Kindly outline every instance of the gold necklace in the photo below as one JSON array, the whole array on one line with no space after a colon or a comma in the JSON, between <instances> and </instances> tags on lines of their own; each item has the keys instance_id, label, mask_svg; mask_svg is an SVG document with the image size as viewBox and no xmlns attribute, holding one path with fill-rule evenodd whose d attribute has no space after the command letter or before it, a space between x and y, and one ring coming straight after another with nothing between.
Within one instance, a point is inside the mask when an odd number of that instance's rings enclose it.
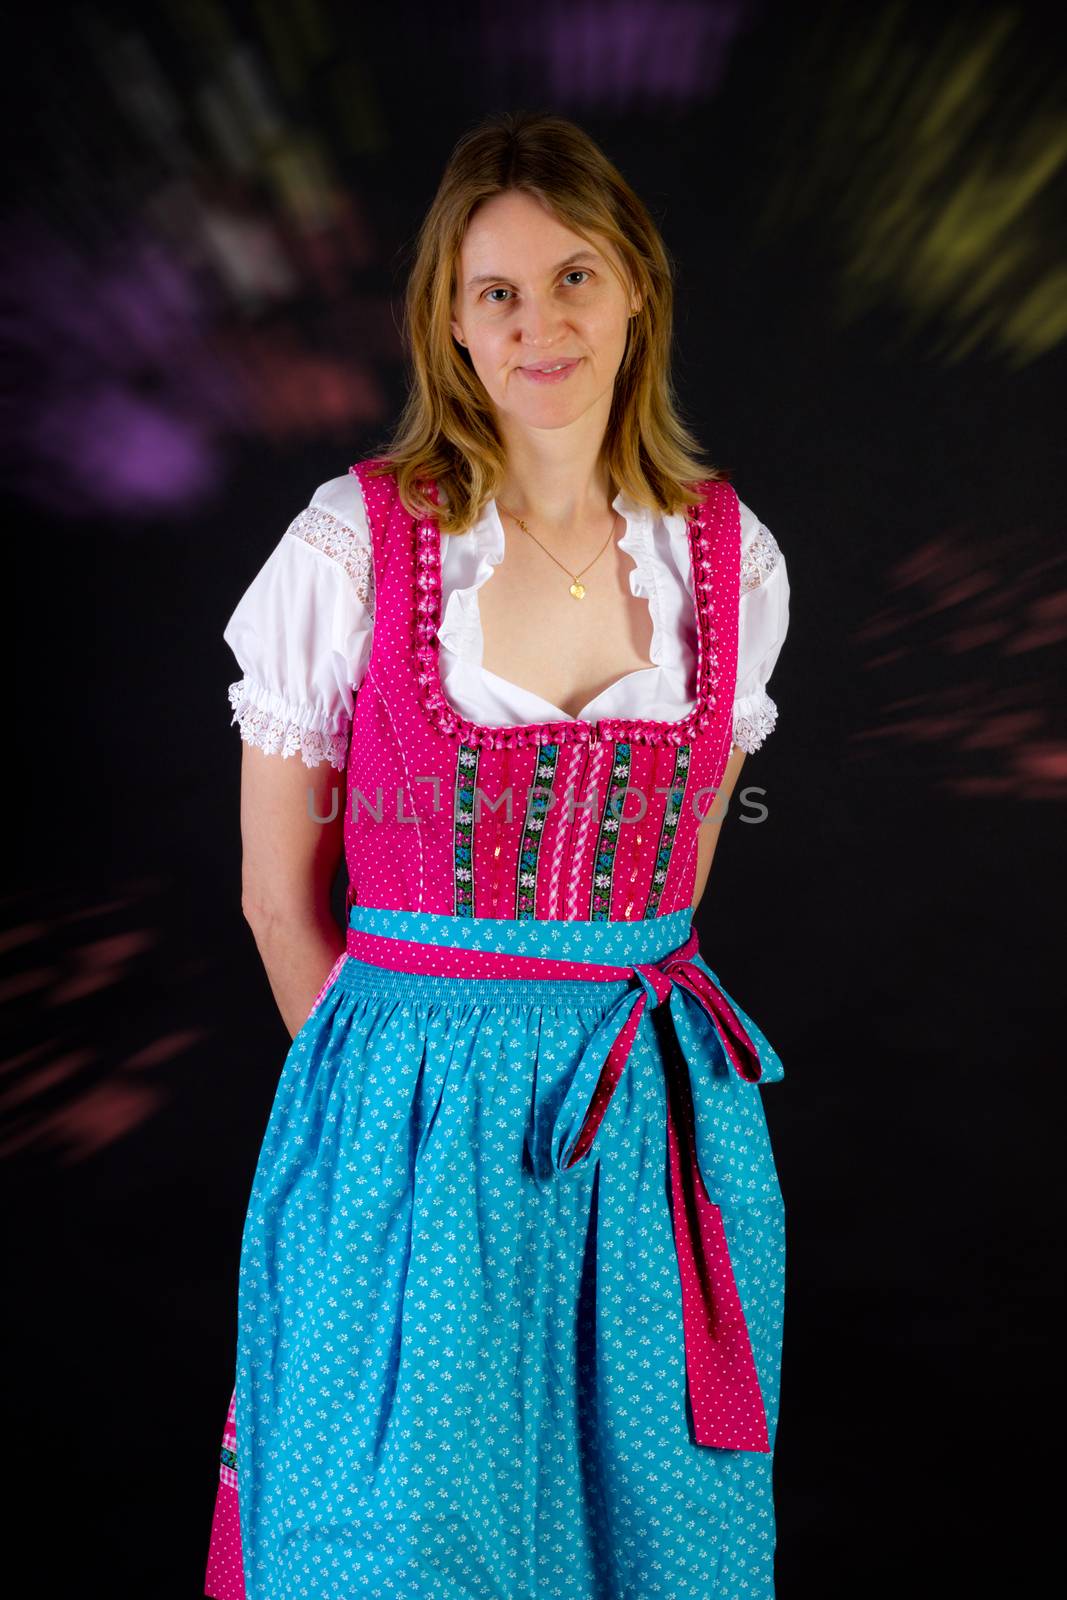
<instances>
[{"instance_id":1,"label":"gold necklace","mask_svg":"<svg viewBox=\"0 0 1067 1600\"><path fill-rule=\"evenodd\" d=\"M581 581L582 573L573 573L548 550L530 531L525 521L511 512L498 501L497 505L521 527L523 531L537 543L572 579L569 592L577 600L583 599L586 593L586 587ZM618 519L617 511L608 537L598 554L583 572L588 572L603 553L614 534Z\"/></svg>"}]
</instances>

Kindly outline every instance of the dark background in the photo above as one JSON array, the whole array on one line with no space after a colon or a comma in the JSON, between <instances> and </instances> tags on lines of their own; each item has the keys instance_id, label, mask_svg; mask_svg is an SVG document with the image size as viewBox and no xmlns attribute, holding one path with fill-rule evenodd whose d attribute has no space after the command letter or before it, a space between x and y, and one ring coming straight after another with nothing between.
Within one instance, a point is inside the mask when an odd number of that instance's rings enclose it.
<instances>
[{"instance_id":1,"label":"dark background","mask_svg":"<svg viewBox=\"0 0 1067 1600\"><path fill-rule=\"evenodd\" d=\"M687 418L788 558L792 626L771 685L780 723L740 779L765 790L766 824L727 823L697 920L703 952L779 1049L787 1079L764 1096L788 1212L788 1301L776 1477L780 1597L1033 1593L1046 1546L1060 1318L1051 1250L1060 970L1051 936L1067 766L1057 655L1067 629L1062 484L1065 106L1043 11L995 6L706 4L390 7L200 3L26 9L6 95L13 116L2 253L17 399L5 432L16 668L5 929L8 1455L25 1494L11 1541L35 1554L38 1592L199 1596L233 1368L240 1227L287 1039L239 906L238 741L225 696L239 672L220 634L241 592L314 488L378 446L406 390L397 321L411 241L455 138L490 109L553 109L585 125L648 203L678 264L677 383Z\"/></svg>"}]
</instances>

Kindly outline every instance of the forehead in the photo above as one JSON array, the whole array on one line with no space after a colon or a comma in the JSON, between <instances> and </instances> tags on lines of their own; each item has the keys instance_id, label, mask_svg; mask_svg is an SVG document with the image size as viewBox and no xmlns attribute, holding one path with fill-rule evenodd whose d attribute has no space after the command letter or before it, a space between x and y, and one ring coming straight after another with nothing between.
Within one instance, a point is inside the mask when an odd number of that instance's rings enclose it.
<instances>
[{"instance_id":1,"label":"forehead","mask_svg":"<svg viewBox=\"0 0 1067 1600\"><path fill-rule=\"evenodd\" d=\"M524 194L508 193L485 202L473 213L461 244L458 261L459 277L464 286L475 278L523 276L533 278L558 270L574 256L593 264L599 259L611 262L615 254L607 240L594 236L588 239L575 232L536 199Z\"/></svg>"}]
</instances>

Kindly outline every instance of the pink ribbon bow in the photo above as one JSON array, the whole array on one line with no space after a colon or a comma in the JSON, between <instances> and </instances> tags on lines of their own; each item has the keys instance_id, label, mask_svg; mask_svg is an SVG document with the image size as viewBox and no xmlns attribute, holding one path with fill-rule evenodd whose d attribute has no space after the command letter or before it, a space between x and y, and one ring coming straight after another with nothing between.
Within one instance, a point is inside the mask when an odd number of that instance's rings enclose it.
<instances>
[{"instance_id":1,"label":"pink ribbon bow","mask_svg":"<svg viewBox=\"0 0 1067 1600\"><path fill-rule=\"evenodd\" d=\"M691 1082L682 1050L671 1048L665 1057L672 1224L681 1283L686 1370L696 1443L717 1448L769 1452L768 1424L745 1317L733 1271L720 1208L709 1196L698 1161ZM692 958L699 952L695 927L684 944L656 963L619 965L441 946L383 936L349 927L346 953L379 966L457 976L559 976L563 968L579 978L622 979L637 974L642 988L623 995L594 1032L583 1051L573 1083L557 1115L551 1139L553 1167L563 1172L587 1155L621 1077L636 1031L650 999L654 1008L669 1001L675 985L693 995L707 1015L734 1070L747 1082L758 1082L764 1072L756 1045L725 995ZM599 1058L603 1064L572 1141L573 1115ZM612 1039L604 1060L605 1039ZM627 1014L618 1027L620 1009Z\"/></svg>"},{"instance_id":2,"label":"pink ribbon bow","mask_svg":"<svg viewBox=\"0 0 1067 1600\"><path fill-rule=\"evenodd\" d=\"M671 1176L672 1222L682 1290L686 1369L696 1442L718 1448L769 1452L768 1424L745 1317L733 1272L720 1208L709 1197L697 1156L692 1090L685 1058L679 1048L666 1055L668 1140ZM684 945L659 962L622 969L638 973L643 985L611 1047L569 1155L557 1147L555 1158L562 1171L574 1165L588 1152L622 1074L637 1029L650 997L654 1007L668 1001L675 983L693 995L704 1008L734 1069L746 1081L757 1082L763 1073L758 1051L730 1003L707 974L690 959L698 952L698 937L694 929ZM597 1034L587 1048L596 1049Z\"/></svg>"}]
</instances>

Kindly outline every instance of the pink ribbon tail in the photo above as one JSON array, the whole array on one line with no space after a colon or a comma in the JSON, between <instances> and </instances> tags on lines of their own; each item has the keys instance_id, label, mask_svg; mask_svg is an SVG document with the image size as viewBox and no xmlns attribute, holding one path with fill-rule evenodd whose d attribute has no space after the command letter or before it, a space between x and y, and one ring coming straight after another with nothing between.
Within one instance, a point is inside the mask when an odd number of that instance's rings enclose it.
<instances>
[{"instance_id":1,"label":"pink ribbon tail","mask_svg":"<svg viewBox=\"0 0 1067 1600\"><path fill-rule=\"evenodd\" d=\"M770 1453L767 1417L743 1307L734 1275L721 1210L708 1194L698 1160L689 1067L675 1037L667 1058L667 1126L672 1224L680 1277L687 1381L696 1442L710 1447ZM695 932L685 946L658 964L642 964L637 970L662 1004L675 982L694 995L709 1016L731 1065L745 1081L757 1082L763 1072L757 1049L730 1004L709 977L688 958L696 949ZM566 1167L571 1166L588 1152L620 1078L648 998L648 988L642 989L608 1054Z\"/></svg>"}]
</instances>

